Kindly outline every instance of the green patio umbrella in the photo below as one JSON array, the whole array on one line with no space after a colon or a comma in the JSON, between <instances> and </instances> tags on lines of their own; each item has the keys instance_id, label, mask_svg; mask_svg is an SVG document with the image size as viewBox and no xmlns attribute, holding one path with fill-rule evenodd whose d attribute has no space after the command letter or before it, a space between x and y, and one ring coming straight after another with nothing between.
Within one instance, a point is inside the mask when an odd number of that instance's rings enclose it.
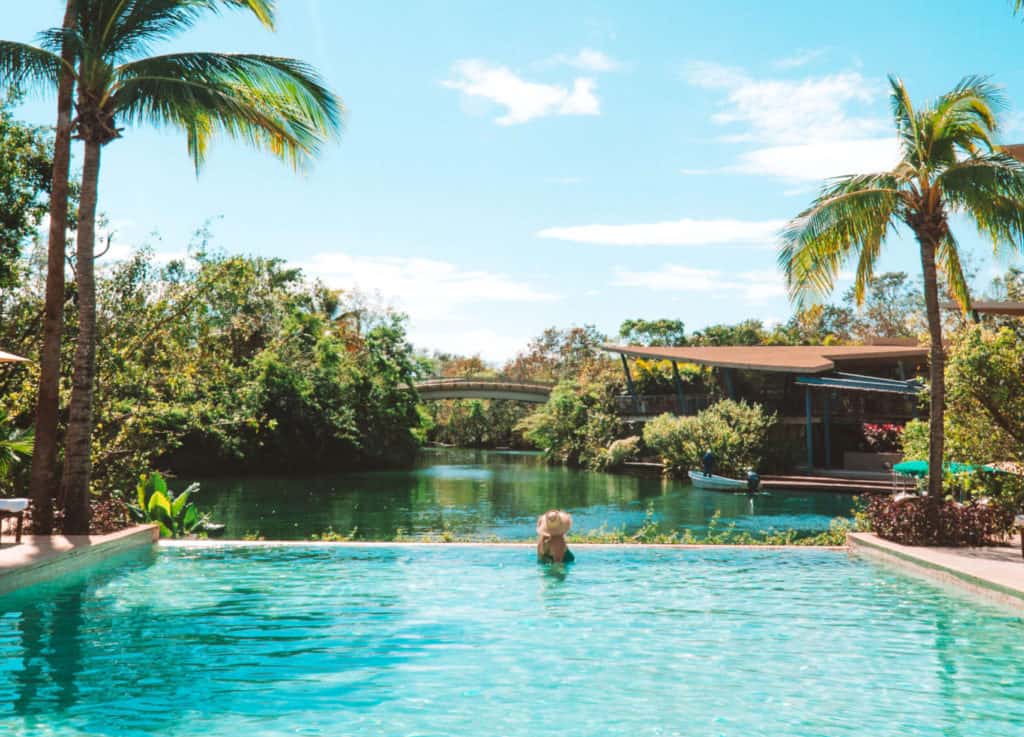
<instances>
[{"instance_id":1,"label":"green patio umbrella","mask_svg":"<svg viewBox=\"0 0 1024 737\"><path fill-rule=\"evenodd\" d=\"M929 466L928 461L920 460L914 461L906 461L893 465L893 471L899 474L920 477L928 476ZM994 471L995 469L989 466L977 466L966 464L953 462L944 464L944 470L953 473L972 473L980 470L985 471Z\"/></svg>"}]
</instances>

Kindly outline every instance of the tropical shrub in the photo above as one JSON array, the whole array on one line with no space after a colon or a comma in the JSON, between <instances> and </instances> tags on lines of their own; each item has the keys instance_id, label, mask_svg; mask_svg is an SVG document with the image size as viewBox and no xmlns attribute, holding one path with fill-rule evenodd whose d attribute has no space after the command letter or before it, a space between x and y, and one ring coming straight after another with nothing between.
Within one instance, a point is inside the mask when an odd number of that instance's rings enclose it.
<instances>
[{"instance_id":1,"label":"tropical shrub","mask_svg":"<svg viewBox=\"0 0 1024 737\"><path fill-rule=\"evenodd\" d=\"M927 422L920 420L910 420L905 425L901 437L902 449L905 460L920 460L927 461L929 456L929 427Z\"/></svg>"},{"instance_id":2,"label":"tropical shrub","mask_svg":"<svg viewBox=\"0 0 1024 737\"><path fill-rule=\"evenodd\" d=\"M923 546L979 546L1004 538L1011 529L1014 517L1013 511L1004 505L975 501L961 503L946 499L937 499L931 496L908 496L892 497L878 495L869 500L866 512L872 530L881 537L901 544Z\"/></svg>"},{"instance_id":3,"label":"tropical shrub","mask_svg":"<svg viewBox=\"0 0 1024 737\"><path fill-rule=\"evenodd\" d=\"M776 422L776 416L765 412L761 405L731 400L724 400L693 416L661 415L647 423L643 432L644 444L660 456L668 473L681 476L700 467L703 454L710 449L716 457L717 470L725 475L740 476L748 469L761 467L769 431Z\"/></svg>"},{"instance_id":4,"label":"tropical shrub","mask_svg":"<svg viewBox=\"0 0 1024 737\"><path fill-rule=\"evenodd\" d=\"M201 515L190 497L198 491L199 483L190 484L182 493L176 495L170 490L161 474L155 471L148 474L142 474L137 485L135 502L128 505L133 517L139 522L157 524L162 537L178 538L201 531L209 521L208 515Z\"/></svg>"},{"instance_id":5,"label":"tropical shrub","mask_svg":"<svg viewBox=\"0 0 1024 737\"><path fill-rule=\"evenodd\" d=\"M0 409L0 491L3 491L16 472L25 464L21 463L32 454L34 437L31 430L20 429L14 426L6 412Z\"/></svg>"},{"instance_id":6,"label":"tropical shrub","mask_svg":"<svg viewBox=\"0 0 1024 737\"><path fill-rule=\"evenodd\" d=\"M611 470L619 467L626 461L636 457L640 448L641 440L640 436L631 436L613 441L599 456L596 463L601 470Z\"/></svg>"},{"instance_id":7,"label":"tropical shrub","mask_svg":"<svg viewBox=\"0 0 1024 737\"><path fill-rule=\"evenodd\" d=\"M609 444L624 434L625 428L616 411L614 404L615 385L603 383L579 384L564 382L555 387L547 403L521 421L517 427L527 440L543 451L549 462L599 469L604 467Z\"/></svg>"}]
</instances>

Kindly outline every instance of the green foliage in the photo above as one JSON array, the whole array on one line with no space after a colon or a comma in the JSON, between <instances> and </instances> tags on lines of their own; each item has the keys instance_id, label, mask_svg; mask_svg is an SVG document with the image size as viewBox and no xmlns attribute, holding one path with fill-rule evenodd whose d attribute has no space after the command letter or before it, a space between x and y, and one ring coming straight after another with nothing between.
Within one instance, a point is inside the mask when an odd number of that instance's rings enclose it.
<instances>
[{"instance_id":1,"label":"green foliage","mask_svg":"<svg viewBox=\"0 0 1024 737\"><path fill-rule=\"evenodd\" d=\"M18 279L19 258L23 247L32 237L39 222L46 211L47 197L50 182L52 138L45 129L21 124L13 118L5 101L0 98L0 290L14 286Z\"/></svg>"},{"instance_id":2,"label":"green foliage","mask_svg":"<svg viewBox=\"0 0 1024 737\"><path fill-rule=\"evenodd\" d=\"M200 514L190 497L199 491L199 483L190 484L182 493L176 495L169 489L162 475L155 471L139 476L134 502L127 504L132 516L139 522L158 524L162 537L178 538L197 533L209 522L208 516Z\"/></svg>"},{"instance_id":3,"label":"green foliage","mask_svg":"<svg viewBox=\"0 0 1024 737\"><path fill-rule=\"evenodd\" d=\"M196 474L273 471L297 472L408 465L415 455L422 422L413 386L423 370L405 336L404 317L368 307L359 295L329 290L278 260L213 254L204 231L190 249L191 259L159 266L148 248L99 272L97 383L93 453L96 491L133 486L138 467L154 467ZM0 312L19 318L0 321L0 345L33 359L37 356L41 314L41 269L26 259L22 284L15 290L0 290ZM0 370L0 394L18 426L31 424L37 381L37 362ZM68 376L77 314L71 301L62 361Z\"/></svg>"},{"instance_id":4,"label":"green foliage","mask_svg":"<svg viewBox=\"0 0 1024 737\"><path fill-rule=\"evenodd\" d=\"M851 527L850 521L842 517L832 520L828 531L812 535L801 534L794 530L788 530L776 532L768 531L756 534L736 530L736 523L732 522L722 527L720 514L717 510L709 520L703 535L698 536L688 529L681 532L677 530L666 531L654 518L654 509L649 504L644 523L635 531L629 534L624 527L614 530L603 527L594 530L569 533L567 540L573 544L588 544L707 545L795 546L844 546Z\"/></svg>"},{"instance_id":5,"label":"green foliage","mask_svg":"<svg viewBox=\"0 0 1024 737\"><path fill-rule=\"evenodd\" d=\"M429 415L431 426L426 436L432 441L462 447L485 448L505 447L522 448L532 447L517 429L517 425L533 410L533 405L507 400L474 400L444 400L425 403L425 410Z\"/></svg>"},{"instance_id":6,"label":"green foliage","mask_svg":"<svg viewBox=\"0 0 1024 737\"><path fill-rule=\"evenodd\" d=\"M580 327L574 326L564 330L549 328L531 342L525 351L521 352L502 369L502 376L515 380L544 382L575 381L591 382L601 375L612 375L615 370L614 364L600 346L608 339L591 324Z\"/></svg>"},{"instance_id":7,"label":"green foliage","mask_svg":"<svg viewBox=\"0 0 1024 737\"><path fill-rule=\"evenodd\" d=\"M971 463L988 463L994 461L1024 461L1024 337L1007 327L994 331L978 326L972 326L961 333L951 349L946 371L948 412L946 424L949 455L955 460Z\"/></svg>"},{"instance_id":8,"label":"green foliage","mask_svg":"<svg viewBox=\"0 0 1024 737\"><path fill-rule=\"evenodd\" d=\"M918 420L911 420L905 424L901 440L904 459L908 461L915 460L927 461L929 456L929 426L926 421Z\"/></svg>"},{"instance_id":9,"label":"green foliage","mask_svg":"<svg viewBox=\"0 0 1024 737\"><path fill-rule=\"evenodd\" d=\"M310 540L317 542L350 542L357 539L358 535L358 528L354 528L347 534L336 532L332 527L328 527L323 533L310 535ZM254 538L258 540L263 538Z\"/></svg>"},{"instance_id":10,"label":"green foliage","mask_svg":"<svg viewBox=\"0 0 1024 737\"><path fill-rule=\"evenodd\" d=\"M0 409L0 491L6 490L16 471L23 465L22 461L31 456L33 449L34 437L32 431L15 427L6 412Z\"/></svg>"},{"instance_id":11,"label":"green foliage","mask_svg":"<svg viewBox=\"0 0 1024 737\"><path fill-rule=\"evenodd\" d=\"M739 477L749 468L757 469L761 465L769 431L775 423L776 415L766 413L760 405L724 399L694 416L679 416L664 414L648 422L644 427L643 438L647 447L659 454L668 473L682 477L689 471L699 469L704 452L709 449L714 453L720 474Z\"/></svg>"},{"instance_id":12,"label":"green foliage","mask_svg":"<svg viewBox=\"0 0 1024 737\"><path fill-rule=\"evenodd\" d=\"M607 450L607 459L604 464L604 469L611 469L618 468L626 461L636 457L640 448L641 440L640 436L631 436L613 441L609 446Z\"/></svg>"},{"instance_id":13,"label":"green foliage","mask_svg":"<svg viewBox=\"0 0 1024 737\"><path fill-rule=\"evenodd\" d=\"M683 321L676 319L659 319L655 320L635 319L627 319L621 323L619 330L620 338L623 342L630 344L653 346L683 346L688 344L687 335Z\"/></svg>"},{"instance_id":14,"label":"green foliage","mask_svg":"<svg viewBox=\"0 0 1024 737\"><path fill-rule=\"evenodd\" d=\"M694 333L690 342L695 345L720 346L751 345L758 345L766 342L767 334L761 321L756 319L748 319L732 325L721 324L711 325Z\"/></svg>"},{"instance_id":15,"label":"green foliage","mask_svg":"<svg viewBox=\"0 0 1024 737\"><path fill-rule=\"evenodd\" d=\"M518 427L527 439L544 452L546 458L552 462L598 469L605 463L609 444L623 434L624 427L614 407L614 397L608 385L596 383L581 385L565 382L555 387L548 402L538 410L521 421Z\"/></svg>"}]
</instances>

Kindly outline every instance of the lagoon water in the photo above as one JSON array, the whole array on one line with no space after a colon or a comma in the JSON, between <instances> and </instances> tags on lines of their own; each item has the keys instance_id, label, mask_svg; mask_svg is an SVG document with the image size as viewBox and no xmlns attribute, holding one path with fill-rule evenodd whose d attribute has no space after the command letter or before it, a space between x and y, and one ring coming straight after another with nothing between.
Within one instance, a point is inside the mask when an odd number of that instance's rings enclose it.
<instances>
[{"instance_id":1,"label":"lagoon water","mask_svg":"<svg viewBox=\"0 0 1024 737\"><path fill-rule=\"evenodd\" d=\"M31 737L186 737L345 736L662 737L674 735L729 737L1005 737L1024 733L1024 623L1019 616L839 552L815 550L580 548L578 562L563 570L535 565L528 547L225 546L150 550L60 581L0 597L0 733Z\"/></svg>"},{"instance_id":2,"label":"lagoon water","mask_svg":"<svg viewBox=\"0 0 1024 737\"><path fill-rule=\"evenodd\" d=\"M403 471L350 473L301 478L287 477L218 478L202 480L196 503L216 521L227 524L226 537L237 538L254 533L269 539L305 539L329 530L366 539L393 539L398 528L408 535L436 534L448 530L459 537L525 539L534 534L536 516L547 508L566 508L574 514L575 530L620 529L634 530L643 524L649 508L664 530L690 530L699 537L717 511L724 526L735 522L737 529L751 532L796 530L806 535L826 530L834 517L851 515L854 500L849 495L807 492L776 492L751 499L746 496L694 489L690 484L654 477L596 473L546 465L537 453L429 449L422 452L414 469ZM185 484L172 481L173 490Z\"/></svg>"}]
</instances>

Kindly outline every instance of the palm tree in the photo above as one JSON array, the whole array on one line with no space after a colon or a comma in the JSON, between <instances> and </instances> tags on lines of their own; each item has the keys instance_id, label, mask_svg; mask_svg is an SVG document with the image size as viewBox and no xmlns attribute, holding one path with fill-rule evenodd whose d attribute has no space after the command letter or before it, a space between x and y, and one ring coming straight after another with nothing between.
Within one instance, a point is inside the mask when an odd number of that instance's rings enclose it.
<instances>
[{"instance_id":1,"label":"palm tree","mask_svg":"<svg viewBox=\"0 0 1024 737\"><path fill-rule=\"evenodd\" d=\"M58 104L57 124L55 130L49 213L48 255L43 317L43 333L40 351L40 372L37 398L36 421L30 478L33 529L36 534L51 534L53 527L53 504L58 446L58 424L61 345L65 283L65 261L69 187L74 79L71 73L74 63L70 44L64 43L61 47L62 64L59 72L57 96ZM62 28L71 30L76 13L76 0L67 0Z\"/></svg>"},{"instance_id":2,"label":"palm tree","mask_svg":"<svg viewBox=\"0 0 1024 737\"><path fill-rule=\"evenodd\" d=\"M840 177L825 185L813 204L789 223L783 233L779 262L785 273L792 298L800 304L806 296L821 296L831 292L840 269L847 261L857 260L854 294L861 303L885 239L900 224L907 226L917 239L924 278L924 292L930 341L930 411L929 494L941 498L944 442L944 354L939 299L939 273L953 297L965 311L969 305L969 291L960 260L957 243L949 227L949 214L959 212L971 218L981 233L992 239L995 248L1004 243L1018 250L1024 238L1024 165L999 150L994 143L998 112L1005 106L1002 96L986 78L966 77L951 91L916 111L901 80L890 76L892 109L900 145L901 160L888 172Z\"/></svg>"},{"instance_id":3,"label":"palm tree","mask_svg":"<svg viewBox=\"0 0 1024 737\"><path fill-rule=\"evenodd\" d=\"M73 55L76 95L74 133L84 144L75 269L78 294L79 322L61 489L65 510L65 532L78 533L88 531L88 500L91 471L92 404L96 353L94 259L96 208L102 147L122 136L120 124L147 123L178 128L186 134L188 150L198 171L204 161L210 141L217 133L244 141L300 168L313 159L324 139L336 135L340 127L341 104L310 67L296 60L262 55L191 52L136 58L146 53L148 45L192 27L202 15L228 5L248 8L269 26L273 17L273 0L77 0L75 19L68 29L60 28L44 33L44 48L4 42L0 47L0 68L19 69L22 80L55 84L64 65L52 49L64 47Z\"/></svg>"}]
</instances>

